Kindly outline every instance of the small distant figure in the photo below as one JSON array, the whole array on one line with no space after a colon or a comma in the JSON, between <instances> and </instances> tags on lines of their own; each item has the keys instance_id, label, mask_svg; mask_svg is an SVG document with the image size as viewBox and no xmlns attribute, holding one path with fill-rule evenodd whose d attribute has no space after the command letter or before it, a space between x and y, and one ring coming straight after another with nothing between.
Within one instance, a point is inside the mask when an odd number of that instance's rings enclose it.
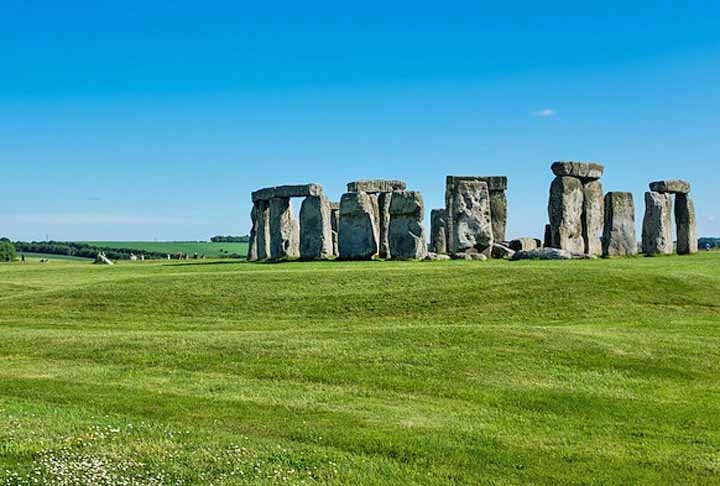
<instances>
[{"instance_id":1,"label":"small distant figure","mask_svg":"<svg viewBox=\"0 0 720 486\"><path fill-rule=\"evenodd\" d=\"M145 261L145 257L143 253L141 253L140 256L140 261Z\"/></svg>"},{"instance_id":2,"label":"small distant figure","mask_svg":"<svg viewBox=\"0 0 720 486\"><path fill-rule=\"evenodd\" d=\"M196 260L198 259L198 254L196 251L193 256L193 259Z\"/></svg>"},{"instance_id":3,"label":"small distant figure","mask_svg":"<svg viewBox=\"0 0 720 486\"><path fill-rule=\"evenodd\" d=\"M171 255L169 254L167 254L167 260L171 260Z\"/></svg>"},{"instance_id":4,"label":"small distant figure","mask_svg":"<svg viewBox=\"0 0 720 486\"><path fill-rule=\"evenodd\" d=\"M133 253L131 253L130 256L130 260L133 261L137 261L138 259L138 257Z\"/></svg>"},{"instance_id":5,"label":"small distant figure","mask_svg":"<svg viewBox=\"0 0 720 486\"><path fill-rule=\"evenodd\" d=\"M40 263L43 264L48 263L49 259L47 258L41 258Z\"/></svg>"},{"instance_id":6,"label":"small distant figure","mask_svg":"<svg viewBox=\"0 0 720 486\"><path fill-rule=\"evenodd\" d=\"M202 260L205 260L206 258L205 254L202 254L201 257Z\"/></svg>"},{"instance_id":7,"label":"small distant figure","mask_svg":"<svg viewBox=\"0 0 720 486\"><path fill-rule=\"evenodd\" d=\"M705 251L709 251L711 250L711 246L710 243L705 243L704 247Z\"/></svg>"},{"instance_id":8,"label":"small distant figure","mask_svg":"<svg viewBox=\"0 0 720 486\"><path fill-rule=\"evenodd\" d=\"M26 258L24 254L21 254L21 263L26 263Z\"/></svg>"}]
</instances>

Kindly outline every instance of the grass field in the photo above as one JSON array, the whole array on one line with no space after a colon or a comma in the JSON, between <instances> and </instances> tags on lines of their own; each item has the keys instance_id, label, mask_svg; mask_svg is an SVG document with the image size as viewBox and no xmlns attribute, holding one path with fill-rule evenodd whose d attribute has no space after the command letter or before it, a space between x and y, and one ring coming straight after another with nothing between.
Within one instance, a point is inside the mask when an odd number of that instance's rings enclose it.
<instances>
[{"instance_id":1,"label":"grass field","mask_svg":"<svg viewBox=\"0 0 720 486\"><path fill-rule=\"evenodd\" d=\"M114 248L126 248L144 251L151 251L163 253L168 253L173 255L179 252L192 255L197 252L200 255L205 255L210 258L215 258L230 255L228 254L246 255L248 250L248 243L223 243L183 241L176 242L120 241L89 241L84 243L103 247Z\"/></svg>"},{"instance_id":2,"label":"grass field","mask_svg":"<svg viewBox=\"0 0 720 486\"><path fill-rule=\"evenodd\" d=\"M60 260L79 261L85 262L92 261L92 259L88 258L79 257L66 255L61 255L44 253L24 252L18 252L17 257L19 259L21 254L24 254L28 260L39 260L45 258L52 260Z\"/></svg>"},{"instance_id":3,"label":"grass field","mask_svg":"<svg viewBox=\"0 0 720 486\"><path fill-rule=\"evenodd\" d=\"M121 263L112 267L66 262L0 265L0 475L9 484L137 484L331 483L336 484L707 484L720 482L720 253L704 253L696 256L560 262L400 262L255 264L231 261Z\"/></svg>"}]
</instances>

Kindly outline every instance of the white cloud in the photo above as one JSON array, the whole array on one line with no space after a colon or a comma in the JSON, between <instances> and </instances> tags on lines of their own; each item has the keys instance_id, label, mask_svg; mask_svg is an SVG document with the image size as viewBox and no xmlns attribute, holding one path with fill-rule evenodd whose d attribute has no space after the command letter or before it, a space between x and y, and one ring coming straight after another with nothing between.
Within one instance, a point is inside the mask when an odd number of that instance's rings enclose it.
<instances>
[{"instance_id":1,"label":"white cloud","mask_svg":"<svg viewBox=\"0 0 720 486\"><path fill-rule=\"evenodd\" d=\"M143 225L166 224L186 224L191 222L189 221L177 218L161 217L151 217L140 215L123 215L92 213L30 213L28 214L20 214L10 215L5 218L15 222L36 224L59 225L96 225L100 224L123 225Z\"/></svg>"},{"instance_id":2,"label":"white cloud","mask_svg":"<svg viewBox=\"0 0 720 486\"><path fill-rule=\"evenodd\" d=\"M548 108L546 108L532 113L533 116L538 117L545 118L554 116L556 114L555 110Z\"/></svg>"}]
</instances>

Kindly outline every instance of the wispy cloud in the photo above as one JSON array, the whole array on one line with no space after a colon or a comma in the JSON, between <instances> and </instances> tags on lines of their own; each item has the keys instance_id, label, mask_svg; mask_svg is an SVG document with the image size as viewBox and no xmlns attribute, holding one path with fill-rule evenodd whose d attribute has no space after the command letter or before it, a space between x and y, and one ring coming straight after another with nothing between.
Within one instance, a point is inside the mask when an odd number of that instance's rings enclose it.
<instances>
[{"instance_id":1,"label":"wispy cloud","mask_svg":"<svg viewBox=\"0 0 720 486\"><path fill-rule=\"evenodd\" d=\"M551 117L555 115L556 114L555 110L548 108L532 112L532 115L536 117L545 118Z\"/></svg>"},{"instance_id":2,"label":"wispy cloud","mask_svg":"<svg viewBox=\"0 0 720 486\"><path fill-rule=\"evenodd\" d=\"M141 215L124 215L93 213L29 213L27 214L21 214L9 215L4 218L15 222L24 223L52 225L100 225L104 224L119 225L126 225L187 224L192 222L181 218L161 217L152 217Z\"/></svg>"}]
</instances>

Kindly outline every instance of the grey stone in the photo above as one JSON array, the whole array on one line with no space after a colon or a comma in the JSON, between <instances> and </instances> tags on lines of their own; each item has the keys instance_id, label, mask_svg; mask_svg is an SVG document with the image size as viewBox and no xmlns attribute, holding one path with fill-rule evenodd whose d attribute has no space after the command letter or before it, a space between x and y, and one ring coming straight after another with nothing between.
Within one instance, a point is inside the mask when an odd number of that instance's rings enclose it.
<instances>
[{"instance_id":1,"label":"grey stone","mask_svg":"<svg viewBox=\"0 0 720 486\"><path fill-rule=\"evenodd\" d=\"M513 261L522 260L560 260L583 259L593 259L597 258L596 256L579 253L561 249L546 247L548 248L541 248L516 252L512 259Z\"/></svg>"},{"instance_id":2,"label":"grey stone","mask_svg":"<svg viewBox=\"0 0 720 486\"><path fill-rule=\"evenodd\" d=\"M533 250L538 248L542 246L542 244L539 240L532 238L526 237L511 240L509 243L509 248L516 252L521 251Z\"/></svg>"},{"instance_id":3,"label":"grey stone","mask_svg":"<svg viewBox=\"0 0 720 486\"><path fill-rule=\"evenodd\" d=\"M440 254L433 252L428 252L425 258L426 260L433 261L438 261L449 260L451 259L449 255L444 254Z\"/></svg>"},{"instance_id":4,"label":"grey stone","mask_svg":"<svg viewBox=\"0 0 720 486\"><path fill-rule=\"evenodd\" d=\"M488 191L492 192L497 191L507 191L507 176L446 176L446 187L451 187L462 181L478 181L485 182L488 186Z\"/></svg>"},{"instance_id":5,"label":"grey stone","mask_svg":"<svg viewBox=\"0 0 720 486\"><path fill-rule=\"evenodd\" d=\"M258 227L257 214L257 205L253 204L251 212L251 229L249 237L249 244L247 258L245 258L249 261L257 261L257 231Z\"/></svg>"},{"instance_id":6,"label":"grey stone","mask_svg":"<svg viewBox=\"0 0 720 486\"><path fill-rule=\"evenodd\" d=\"M446 211L448 231L448 250L450 254L464 253L470 251L480 253L489 249L493 243L490 198L486 182L472 180L460 180L446 190Z\"/></svg>"},{"instance_id":7,"label":"grey stone","mask_svg":"<svg viewBox=\"0 0 720 486\"><path fill-rule=\"evenodd\" d=\"M551 246L552 236L551 228L550 224L546 224L544 228L544 233L543 242L541 246L542 247L549 247Z\"/></svg>"},{"instance_id":8,"label":"grey stone","mask_svg":"<svg viewBox=\"0 0 720 486\"><path fill-rule=\"evenodd\" d=\"M472 252L468 252L460 252L453 255L452 254L452 258L458 260L473 260L484 261L488 259L487 255L483 253Z\"/></svg>"},{"instance_id":9,"label":"grey stone","mask_svg":"<svg viewBox=\"0 0 720 486\"><path fill-rule=\"evenodd\" d=\"M637 244L635 232L635 211L632 193L626 192L609 192L604 196L605 218L602 242L603 256L630 256L637 254Z\"/></svg>"},{"instance_id":10,"label":"grey stone","mask_svg":"<svg viewBox=\"0 0 720 486\"><path fill-rule=\"evenodd\" d=\"M356 259L369 260L377 255L379 236L376 221L376 215L377 205L367 193L363 192L343 193L340 204L340 216L338 226L338 256L342 259Z\"/></svg>"},{"instance_id":11,"label":"grey stone","mask_svg":"<svg viewBox=\"0 0 720 486\"><path fill-rule=\"evenodd\" d=\"M507 197L504 191L491 191L490 192L491 216L493 235L494 240L499 241L504 241L506 236L507 214Z\"/></svg>"},{"instance_id":12,"label":"grey stone","mask_svg":"<svg viewBox=\"0 0 720 486\"><path fill-rule=\"evenodd\" d=\"M427 246L425 230L423 222L424 216L424 207L422 195L416 191L396 191L389 195L390 202L389 207L389 230L388 234L389 244L389 255L394 259L424 259L427 253Z\"/></svg>"},{"instance_id":13,"label":"grey stone","mask_svg":"<svg viewBox=\"0 0 720 486\"><path fill-rule=\"evenodd\" d=\"M516 252L507 246L497 243L493 243L492 248L492 257L498 259L507 258L511 258Z\"/></svg>"},{"instance_id":14,"label":"grey stone","mask_svg":"<svg viewBox=\"0 0 720 486\"><path fill-rule=\"evenodd\" d=\"M683 180L675 179L670 180L666 180L656 181L649 183L650 191L664 193L686 194L690 192L690 186L689 182Z\"/></svg>"},{"instance_id":15,"label":"grey stone","mask_svg":"<svg viewBox=\"0 0 720 486\"><path fill-rule=\"evenodd\" d=\"M265 201L275 198L286 198L299 197L318 196L322 194L322 186L313 183L309 184L297 185L284 185L265 188L252 192L252 202Z\"/></svg>"},{"instance_id":16,"label":"grey stone","mask_svg":"<svg viewBox=\"0 0 720 486\"><path fill-rule=\"evenodd\" d=\"M642 251L647 255L670 254L673 252L672 228L671 216L672 202L671 195L667 193L660 193L651 191L645 193L645 211L642 230Z\"/></svg>"},{"instance_id":17,"label":"grey stone","mask_svg":"<svg viewBox=\"0 0 720 486\"><path fill-rule=\"evenodd\" d=\"M675 196L675 217L677 236L677 254L695 254L698 250L698 239L694 204L689 194L684 194L680 193Z\"/></svg>"},{"instance_id":18,"label":"grey stone","mask_svg":"<svg viewBox=\"0 0 720 486\"><path fill-rule=\"evenodd\" d=\"M347 183L347 192L383 193L406 190L406 183L398 180L389 180L378 179L374 180L360 180Z\"/></svg>"},{"instance_id":19,"label":"grey stone","mask_svg":"<svg viewBox=\"0 0 720 486\"><path fill-rule=\"evenodd\" d=\"M602 184L600 180L591 180L583 183L583 215L582 219L583 237L585 245L584 250L585 254L598 255L602 255L602 243L601 236L603 231L604 221L604 200Z\"/></svg>"},{"instance_id":20,"label":"grey stone","mask_svg":"<svg viewBox=\"0 0 720 486\"><path fill-rule=\"evenodd\" d=\"M602 177L604 170L604 166L598 163L570 161L558 161L551 164L551 169L554 174L559 177L574 177L584 179L598 179Z\"/></svg>"},{"instance_id":21,"label":"grey stone","mask_svg":"<svg viewBox=\"0 0 720 486\"><path fill-rule=\"evenodd\" d=\"M269 205L268 201L261 200L255 203L257 227L256 240L256 260L264 260L270 258L270 243L271 239L270 232L270 226Z\"/></svg>"},{"instance_id":22,"label":"grey stone","mask_svg":"<svg viewBox=\"0 0 720 486\"><path fill-rule=\"evenodd\" d=\"M574 177L556 177L551 184L548 209L550 224L550 247L557 248L579 253L583 253L585 249L582 220L583 210L583 187L581 181Z\"/></svg>"},{"instance_id":23,"label":"grey stone","mask_svg":"<svg viewBox=\"0 0 720 486\"><path fill-rule=\"evenodd\" d=\"M281 197L273 197L269 202L270 236L270 259L275 260L280 260L292 258L297 258L299 255L299 226L292 209L292 205L289 198Z\"/></svg>"},{"instance_id":24,"label":"grey stone","mask_svg":"<svg viewBox=\"0 0 720 486\"><path fill-rule=\"evenodd\" d=\"M445 209L433 209L431 212L431 233L430 237L431 243L431 250L436 253L441 254L447 254L446 216Z\"/></svg>"},{"instance_id":25,"label":"grey stone","mask_svg":"<svg viewBox=\"0 0 720 486\"><path fill-rule=\"evenodd\" d=\"M339 202L330 202L331 218L331 224L333 244L333 255L337 257L339 253L338 248L338 235L339 213Z\"/></svg>"},{"instance_id":26,"label":"grey stone","mask_svg":"<svg viewBox=\"0 0 720 486\"><path fill-rule=\"evenodd\" d=\"M380 258L386 259L391 258L389 239L389 230L391 218L390 210L391 198L391 193L384 192L377 195L377 201L378 207L377 216L378 214L377 222L379 230L379 246L378 253Z\"/></svg>"},{"instance_id":27,"label":"grey stone","mask_svg":"<svg viewBox=\"0 0 720 486\"><path fill-rule=\"evenodd\" d=\"M326 196L322 195L318 196L310 196L305 198L302 203L300 213L300 258L305 259L324 259L333 255L333 242L330 204Z\"/></svg>"}]
</instances>

